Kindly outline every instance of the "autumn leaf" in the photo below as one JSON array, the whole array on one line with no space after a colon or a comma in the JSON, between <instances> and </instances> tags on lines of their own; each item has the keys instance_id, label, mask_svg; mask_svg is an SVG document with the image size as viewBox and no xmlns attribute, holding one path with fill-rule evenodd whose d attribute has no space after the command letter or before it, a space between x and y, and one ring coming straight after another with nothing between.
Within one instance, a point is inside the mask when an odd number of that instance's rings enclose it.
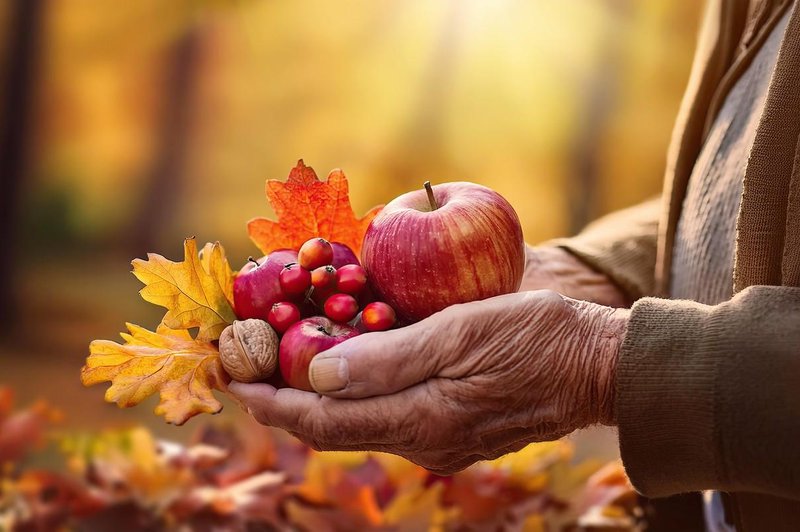
<instances>
[{"instance_id":1,"label":"autumn leaf","mask_svg":"<svg viewBox=\"0 0 800 532\"><path fill-rule=\"evenodd\" d=\"M225 296L232 308L234 304L233 293L233 284L234 274L230 267L223 247L219 242L211 243L210 242L205 244L203 248L199 253L199 258L204 271L209 275L218 281L219 285L222 289Z\"/></svg>"},{"instance_id":2,"label":"autumn leaf","mask_svg":"<svg viewBox=\"0 0 800 532\"><path fill-rule=\"evenodd\" d=\"M360 254L364 235L369 224L382 207L374 207L362 218L357 218L350 204L347 178L341 170L333 170L325 182L319 180L313 168L305 166L301 159L290 173L286 182L268 180L266 184L266 197L278 218L278 222L263 218L255 218L248 223L249 236L260 250L265 254L281 248L298 249L307 240L313 237L321 237L333 242L343 243L352 249L356 255Z\"/></svg>"},{"instance_id":3,"label":"autumn leaf","mask_svg":"<svg viewBox=\"0 0 800 532\"><path fill-rule=\"evenodd\" d=\"M140 292L142 298L149 302L166 308L167 312L161 322L170 329L200 328L196 338L200 341L209 341L218 339L222 331L236 319L233 307L233 275L220 243L208 244L203 248L202 259L198 254L195 238L187 238L184 242L184 262L174 262L156 254L148 254L148 260L137 259L132 262L134 275L146 285Z\"/></svg>"},{"instance_id":4,"label":"autumn leaf","mask_svg":"<svg viewBox=\"0 0 800 532\"><path fill-rule=\"evenodd\" d=\"M334 531L343 530L385 531L446 530L561 530L566 529L639 530L643 528L641 501L632 488L619 462L607 465L587 480L584 468L572 462L572 447L564 441L533 445L495 461L481 462L450 477L438 477L399 457L381 453L316 453L282 432L257 425L248 417L245 425L203 426L189 445L160 440L146 428L59 437L62 451L70 462L69 475L28 469L23 462L13 470L0 468L0 530L54 529L107 530L119 523L153 523L153 529L170 522L171 528L236 530L255 529ZM583 479L572 490L559 496L554 491L562 477ZM14 419L9 392L0 387L0 413ZM131 333L132 345L148 345L140 336ZM223 470L235 470L243 474L217 475ZM192 341L184 331L183 340Z\"/></svg>"},{"instance_id":5,"label":"autumn leaf","mask_svg":"<svg viewBox=\"0 0 800 532\"><path fill-rule=\"evenodd\" d=\"M443 487L441 484L435 484L428 489L418 486L414 489L409 489L399 494L386 509L384 516L386 523L397 530L408 531L430 529L437 513L441 512L441 503Z\"/></svg>"},{"instance_id":6,"label":"autumn leaf","mask_svg":"<svg viewBox=\"0 0 800 532\"><path fill-rule=\"evenodd\" d=\"M16 505L9 505L12 512L8 523L3 522L3 502L0 498L0 530L65 530L74 528L65 526L68 516L82 517L91 515L103 509L108 503L108 495L89 489L79 480L54 471L42 470L30 470L22 473L19 478L7 483L4 487L16 500ZM25 511L19 511L17 515L13 515L14 506L23 507Z\"/></svg>"},{"instance_id":7,"label":"autumn leaf","mask_svg":"<svg viewBox=\"0 0 800 532\"><path fill-rule=\"evenodd\" d=\"M266 506L265 499L276 497L268 497L285 483L287 477L283 472L262 471L228 486L221 487L213 486L200 486L188 493L184 504L191 504L197 508L210 507L218 514L240 514L245 511L253 509L257 511L261 507Z\"/></svg>"},{"instance_id":8,"label":"autumn leaf","mask_svg":"<svg viewBox=\"0 0 800 532\"><path fill-rule=\"evenodd\" d=\"M222 368L217 347L212 343L193 338L186 330L170 330L162 325L155 333L133 324L127 324L129 333L122 333L125 344L104 340L93 341L90 345L90 354L81 372L82 383L86 386L108 381L112 383L106 393L105 399L122 407L135 406L152 394L159 393L161 400L154 413L163 415L167 422L180 425L199 413L218 413L223 405L213 396L212 389L225 391L229 379Z\"/></svg>"},{"instance_id":9,"label":"autumn leaf","mask_svg":"<svg viewBox=\"0 0 800 532\"><path fill-rule=\"evenodd\" d=\"M13 392L8 388L0 387L0 466L18 461L35 449L41 447L45 440L45 431L48 426L61 420L62 413L41 400L24 409L13 413L14 401Z\"/></svg>"},{"instance_id":10,"label":"autumn leaf","mask_svg":"<svg viewBox=\"0 0 800 532\"><path fill-rule=\"evenodd\" d=\"M199 413L218 413L223 407L212 393L212 389L225 390L229 378L222 368L217 347L212 343L235 318L232 301L233 275L220 243L206 244L199 255L194 238L184 240L184 262L174 262L150 253L147 260L133 260L133 272L146 286L139 292L145 300L167 308L167 312L155 333L128 323L129 334L123 333L124 344L102 340L90 343L90 354L82 371L82 380L85 386L107 381L112 383L106 394L106 400L122 407L134 406L157 392L162 399L155 412L165 417L168 422L180 425ZM188 329L198 327L197 337L193 339Z\"/></svg>"}]
</instances>

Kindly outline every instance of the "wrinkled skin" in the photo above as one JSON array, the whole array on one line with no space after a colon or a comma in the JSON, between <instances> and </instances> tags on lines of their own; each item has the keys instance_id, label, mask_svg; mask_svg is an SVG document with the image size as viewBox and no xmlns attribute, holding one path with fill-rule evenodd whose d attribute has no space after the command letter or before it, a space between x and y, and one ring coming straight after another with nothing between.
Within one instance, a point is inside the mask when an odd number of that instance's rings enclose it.
<instances>
[{"instance_id":1,"label":"wrinkled skin","mask_svg":"<svg viewBox=\"0 0 800 532\"><path fill-rule=\"evenodd\" d=\"M494 458L521 448L530 442L556 439L578 428L597 423L614 424L614 384L617 356L626 328L628 311L570 299L547 289L513 294L451 307L409 327L355 337L315 357L309 369L310 382L321 395L292 389L277 389L267 384L232 383L230 389L259 422L287 430L317 450L374 450L398 454L438 474L451 474L479 460ZM533 274L525 279L529 286L537 281Z\"/></svg>"}]
</instances>

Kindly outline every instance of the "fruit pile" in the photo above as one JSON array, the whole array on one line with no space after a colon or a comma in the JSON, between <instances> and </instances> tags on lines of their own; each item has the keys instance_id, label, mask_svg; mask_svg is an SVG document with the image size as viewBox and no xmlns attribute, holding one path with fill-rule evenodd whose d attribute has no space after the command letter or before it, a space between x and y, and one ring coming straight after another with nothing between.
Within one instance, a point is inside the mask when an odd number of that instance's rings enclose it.
<instances>
[{"instance_id":1,"label":"fruit pile","mask_svg":"<svg viewBox=\"0 0 800 532\"><path fill-rule=\"evenodd\" d=\"M257 260L251 257L234 280L234 305L237 318L245 320L243 329L232 324L230 336L238 338L259 329L261 336L269 336L269 332L264 333L265 322L281 337L280 341L262 342L257 348L234 343L221 345L223 366L230 375L256 381L270 377L275 368L274 362L278 356L281 375L285 382L295 388L312 390L307 374L309 362L316 354L360 333L387 330L396 324L396 312L386 303L376 301L368 283L366 272L351 249L347 245L316 237L306 241L297 252L287 249L277 250ZM264 360L260 367L246 374L237 371L242 365L242 357ZM229 344L232 351L226 354Z\"/></svg>"},{"instance_id":2,"label":"fruit pile","mask_svg":"<svg viewBox=\"0 0 800 532\"><path fill-rule=\"evenodd\" d=\"M183 261L173 261L154 253L132 262L134 275L145 285L139 293L144 300L167 309L154 331L129 323L120 343L108 340L94 340L80 378L85 386L111 381L105 399L122 407L132 407L154 393L161 398L155 412L178 426L200 413L216 414L224 408L213 391L226 392L231 378L241 382L262 382L312 391L307 370L313 357L354 336L418 322L450 306L511 293L519 289L525 265L525 246L518 216L509 202L490 188L467 182L443 183L408 192L358 218L350 205L348 183L342 170L333 170L323 182L312 169L299 160L286 181L268 180L264 191L277 220L258 217L247 222L247 234L264 256L250 259L239 272L233 272L220 242L208 243L200 249L194 238L185 238Z\"/></svg>"}]
</instances>

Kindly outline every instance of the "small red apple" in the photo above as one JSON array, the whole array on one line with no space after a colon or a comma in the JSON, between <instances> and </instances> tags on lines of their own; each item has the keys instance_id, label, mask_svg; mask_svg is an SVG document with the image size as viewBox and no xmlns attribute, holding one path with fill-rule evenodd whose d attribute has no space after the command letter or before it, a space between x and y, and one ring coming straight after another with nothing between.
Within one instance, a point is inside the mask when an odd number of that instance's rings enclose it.
<instances>
[{"instance_id":1,"label":"small red apple","mask_svg":"<svg viewBox=\"0 0 800 532\"><path fill-rule=\"evenodd\" d=\"M499 194L484 186L465 182L442 184L407 193L390 202L371 222L364 239L362 256L367 274L380 299L389 304L405 322L419 321L448 306L514 292L519 289L525 265L525 247L519 219L512 206Z\"/></svg>"},{"instance_id":2,"label":"small red apple","mask_svg":"<svg viewBox=\"0 0 800 532\"><path fill-rule=\"evenodd\" d=\"M325 317L317 316L298 321L288 329L282 338L279 349L279 367L284 380L293 388L309 391L313 391L308 376L308 369L311 361L317 354L359 334L357 330L349 325L335 323Z\"/></svg>"},{"instance_id":3,"label":"small red apple","mask_svg":"<svg viewBox=\"0 0 800 532\"><path fill-rule=\"evenodd\" d=\"M314 287L315 291L321 291L332 290L336 288L337 274L337 269L330 265L322 266L316 269L311 272L311 285Z\"/></svg>"},{"instance_id":4,"label":"small red apple","mask_svg":"<svg viewBox=\"0 0 800 532\"><path fill-rule=\"evenodd\" d=\"M284 294L288 296L294 296L304 294L311 284L311 273L296 263L290 263L283 268L279 275L279 280L281 288Z\"/></svg>"},{"instance_id":5,"label":"small red apple","mask_svg":"<svg viewBox=\"0 0 800 532\"><path fill-rule=\"evenodd\" d=\"M351 295L343 293L336 293L327 298L324 304L324 311L326 316L337 322L348 322L354 318L358 313L359 307L357 300Z\"/></svg>"},{"instance_id":6,"label":"small red apple","mask_svg":"<svg viewBox=\"0 0 800 532\"><path fill-rule=\"evenodd\" d=\"M279 335L284 333L295 323L301 320L301 312L297 305L290 302L280 302L273 305L269 313L267 321Z\"/></svg>"},{"instance_id":7,"label":"small red apple","mask_svg":"<svg viewBox=\"0 0 800 532\"><path fill-rule=\"evenodd\" d=\"M286 249L275 251L258 260L253 259L243 266L234 281L234 303L236 316L241 320L253 318L266 320L273 304L286 300L280 285L280 274L286 265L297 261L297 252Z\"/></svg>"},{"instance_id":8,"label":"small red apple","mask_svg":"<svg viewBox=\"0 0 800 532\"><path fill-rule=\"evenodd\" d=\"M346 265L336 270L336 286L339 291L353 295L358 295L363 291L367 283L367 278L366 271L359 265L352 264Z\"/></svg>"},{"instance_id":9,"label":"small red apple","mask_svg":"<svg viewBox=\"0 0 800 532\"><path fill-rule=\"evenodd\" d=\"M396 314L392 307L382 302L374 302L366 305L361 314L361 325L365 330L370 332L383 331L390 329L396 322Z\"/></svg>"},{"instance_id":10,"label":"small red apple","mask_svg":"<svg viewBox=\"0 0 800 532\"><path fill-rule=\"evenodd\" d=\"M331 264L333 260L333 249L330 243L323 238L315 237L305 242L300 248L298 252L298 262L304 268L311 271L322 266Z\"/></svg>"}]
</instances>

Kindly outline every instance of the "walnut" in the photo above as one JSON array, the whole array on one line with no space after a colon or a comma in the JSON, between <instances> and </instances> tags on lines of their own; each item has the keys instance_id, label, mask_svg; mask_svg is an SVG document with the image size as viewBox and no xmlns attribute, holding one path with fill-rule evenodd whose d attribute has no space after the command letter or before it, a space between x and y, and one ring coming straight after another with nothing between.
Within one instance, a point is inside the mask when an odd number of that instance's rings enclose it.
<instances>
[{"instance_id":1,"label":"walnut","mask_svg":"<svg viewBox=\"0 0 800 532\"><path fill-rule=\"evenodd\" d=\"M276 333L269 324L262 320L256 319L249 319L244 321L235 321L223 331L219 339L219 351L222 364L225 370L234 380L249 383L265 380L274 373L277 363L279 340Z\"/></svg>"}]
</instances>

